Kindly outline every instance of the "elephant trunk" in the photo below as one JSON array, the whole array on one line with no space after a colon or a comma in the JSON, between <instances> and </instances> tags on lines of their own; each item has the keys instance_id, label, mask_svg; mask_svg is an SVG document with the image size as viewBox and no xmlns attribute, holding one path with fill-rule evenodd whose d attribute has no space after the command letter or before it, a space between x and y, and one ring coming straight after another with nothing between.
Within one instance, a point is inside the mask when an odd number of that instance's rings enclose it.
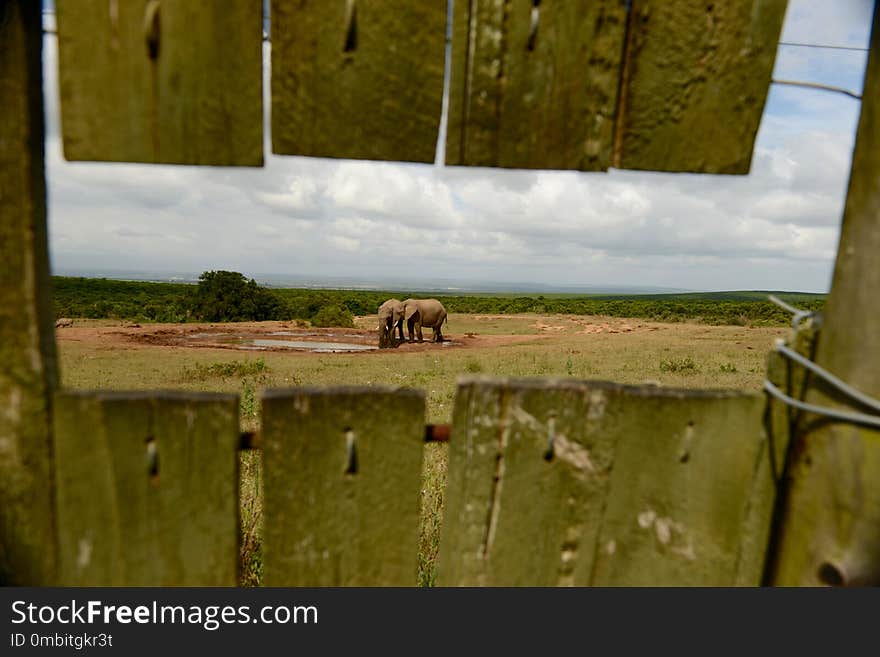
<instances>
[{"instance_id":1,"label":"elephant trunk","mask_svg":"<svg viewBox=\"0 0 880 657\"><path fill-rule=\"evenodd\" d=\"M394 346L393 331L389 326L387 321L385 322L380 322L378 327L379 339L379 348L389 348Z\"/></svg>"}]
</instances>

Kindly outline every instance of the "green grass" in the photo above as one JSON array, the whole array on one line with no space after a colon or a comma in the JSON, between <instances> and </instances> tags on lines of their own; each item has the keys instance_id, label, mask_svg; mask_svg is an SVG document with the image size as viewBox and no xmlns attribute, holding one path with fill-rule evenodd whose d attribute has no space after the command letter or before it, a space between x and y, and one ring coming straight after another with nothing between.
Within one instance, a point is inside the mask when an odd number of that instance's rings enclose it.
<instances>
[{"instance_id":1,"label":"green grass","mask_svg":"<svg viewBox=\"0 0 880 657\"><path fill-rule=\"evenodd\" d=\"M239 488L240 506L240 568L239 585L244 586L259 586L262 577L262 461L260 452L252 450L240 452L240 484Z\"/></svg>"}]
</instances>

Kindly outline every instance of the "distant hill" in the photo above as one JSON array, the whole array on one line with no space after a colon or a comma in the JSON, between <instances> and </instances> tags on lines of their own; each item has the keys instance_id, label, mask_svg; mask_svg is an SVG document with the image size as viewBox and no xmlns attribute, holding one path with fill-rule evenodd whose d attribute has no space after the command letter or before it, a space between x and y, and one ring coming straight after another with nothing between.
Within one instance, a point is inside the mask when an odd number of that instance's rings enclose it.
<instances>
[{"instance_id":1,"label":"distant hill","mask_svg":"<svg viewBox=\"0 0 880 657\"><path fill-rule=\"evenodd\" d=\"M764 300L770 294L784 295L790 298L824 298L824 294L778 291L728 291L696 292L684 289L660 286L602 285L559 285L527 282L463 281L451 279L425 279L405 280L389 277L323 277L243 272L250 278L267 287L282 288L341 290L361 290L365 291L413 289L436 294L468 295L475 294L514 294L556 296L628 297L632 296L687 299ZM105 270L88 270L61 268L53 275L64 277L99 278L113 280L196 284L201 272Z\"/></svg>"}]
</instances>

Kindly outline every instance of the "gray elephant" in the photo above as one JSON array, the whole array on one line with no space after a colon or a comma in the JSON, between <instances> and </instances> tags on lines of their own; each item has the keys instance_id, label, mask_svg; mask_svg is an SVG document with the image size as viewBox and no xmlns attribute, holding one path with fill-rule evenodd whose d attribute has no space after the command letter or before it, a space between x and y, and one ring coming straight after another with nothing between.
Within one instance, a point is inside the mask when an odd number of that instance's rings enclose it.
<instances>
[{"instance_id":1,"label":"gray elephant","mask_svg":"<svg viewBox=\"0 0 880 657\"><path fill-rule=\"evenodd\" d=\"M379 344L380 348L391 347L395 346L395 338L394 333L396 328L399 334L399 341L403 343L404 339L403 323L404 319L404 305L401 301L392 298L386 301L379 307L378 314L378 318Z\"/></svg>"},{"instance_id":2,"label":"gray elephant","mask_svg":"<svg viewBox=\"0 0 880 657\"><path fill-rule=\"evenodd\" d=\"M448 323L446 310L442 303L435 299L408 299L403 302L405 319L410 342L413 342L415 331L419 342L423 341L422 326L433 329L432 342L444 342L441 329L444 322Z\"/></svg>"}]
</instances>

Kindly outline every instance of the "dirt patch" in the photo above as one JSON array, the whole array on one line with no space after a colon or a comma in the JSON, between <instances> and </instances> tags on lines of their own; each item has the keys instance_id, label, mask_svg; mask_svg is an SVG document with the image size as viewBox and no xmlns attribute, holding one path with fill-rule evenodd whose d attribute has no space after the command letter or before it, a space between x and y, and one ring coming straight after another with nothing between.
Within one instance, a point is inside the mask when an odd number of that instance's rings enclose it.
<instances>
[{"instance_id":1,"label":"dirt patch","mask_svg":"<svg viewBox=\"0 0 880 657\"><path fill-rule=\"evenodd\" d=\"M378 336L374 317L355 317L355 328L327 328L305 327L295 321L181 324L129 324L80 320L55 332L58 342L77 342L92 343L109 350L164 347L179 349L218 349L242 351L281 352L303 356L339 351L367 355L373 353L388 353L388 350L378 350ZM535 333L481 333L478 325L463 332L445 334L449 341L439 344L429 342L402 343L395 349L402 353L455 349L488 348L552 340L561 335L633 333L659 330L658 325L623 319L587 316L482 315L466 316L475 322L512 320L529 320L526 325Z\"/></svg>"},{"instance_id":2,"label":"dirt patch","mask_svg":"<svg viewBox=\"0 0 880 657\"><path fill-rule=\"evenodd\" d=\"M268 321L212 324L155 324L120 326L73 326L57 332L56 337L59 342L83 342L100 344L104 349L127 348L170 347L178 349L196 349L200 348L279 352L306 355L313 353L371 353L379 351L377 330L361 328L304 328L293 322ZM497 338L506 336L460 336L439 344L428 342L402 343L397 349L404 352L450 349L471 346L486 346L498 343ZM513 339L521 336L508 336Z\"/></svg>"},{"instance_id":3,"label":"dirt patch","mask_svg":"<svg viewBox=\"0 0 880 657\"><path fill-rule=\"evenodd\" d=\"M561 323L548 324L538 319L532 326L540 332L553 333L572 331L576 334L608 334L637 332L658 330L658 326L653 326L642 323L635 323L630 319L625 319L605 317L596 317L571 316L557 318Z\"/></svg>"}]
</instances>

